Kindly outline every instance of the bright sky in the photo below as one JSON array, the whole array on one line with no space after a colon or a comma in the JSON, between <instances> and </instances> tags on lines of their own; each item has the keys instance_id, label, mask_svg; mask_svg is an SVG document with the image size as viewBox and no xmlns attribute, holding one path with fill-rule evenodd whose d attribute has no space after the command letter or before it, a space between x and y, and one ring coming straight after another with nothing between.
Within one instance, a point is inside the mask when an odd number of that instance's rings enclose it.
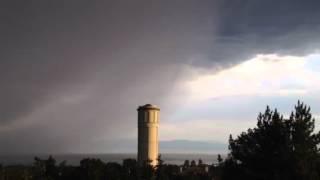
<instances>
[{"instance_id":1,"label":"bright sky","mask_svg":"<svg viewBox=\"0 0 320 180\"><path fill-rule=\"evenodd\" d=\"M182 86L186 91L184 104L179 107L169 121L165 121L161 126L161 138L167 140L174 138L179 139L206 140L211 141L226 142L230 133L236 135L250 127L255 126L257 114L265 109L266 105L270 105L273 108L277 108L285 115L290 113L298 99L302 100L313 108L313 113L316 117L320 112L320 107L318 103L320 99L320 83L315 83L320 81L320 54L311 54L307 56L300 57L294 56L282 56L275 54L260 54L255 57L233 67L217 72L203 74L195 72L195 77L190 81L185 82Z\"/></svg>"}]
</instances>

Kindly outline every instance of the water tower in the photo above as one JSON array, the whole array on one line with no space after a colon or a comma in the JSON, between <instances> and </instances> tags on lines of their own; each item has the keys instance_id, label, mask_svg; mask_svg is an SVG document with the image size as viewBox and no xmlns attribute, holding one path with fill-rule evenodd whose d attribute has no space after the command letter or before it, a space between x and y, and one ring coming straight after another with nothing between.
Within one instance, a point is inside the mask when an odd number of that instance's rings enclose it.
<instances>
[{"instance_id":1,"label":"water tower","mask_svg":"<svg viewBox=\"0 0 320 180\"><path fill-rule=\"evenodd\" d=\"M153 166L157 165L158 152L158 135L159 121L159 117L160 109L156 106L150 104L146 104L146 105L141 106L137 109L138 113L138 162L141 166L144 162L150 161L150 164Z\"/></svg>"}]
</instances>

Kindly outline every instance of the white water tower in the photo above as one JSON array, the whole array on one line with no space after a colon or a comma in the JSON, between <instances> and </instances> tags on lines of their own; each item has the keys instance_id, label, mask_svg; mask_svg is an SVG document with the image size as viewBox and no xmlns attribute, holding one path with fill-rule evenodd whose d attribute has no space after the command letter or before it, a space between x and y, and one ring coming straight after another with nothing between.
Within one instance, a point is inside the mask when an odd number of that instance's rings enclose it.
<instances>
[{"instance_id":1,"label":"white water tower","mask_svg":"<svg viewBox=\"0 0 320 180\"><path fill-rule=\"evenodd\" d=\"M153 166L157 166L157 160L159 151L158 138L159 118L160 110L158 107L150 104L145 104L147 105L141 106L137 109L138 113L138 162L141 166L144 162L146 162L150 160L150 164Z\"/></svg>"}]
</instances>

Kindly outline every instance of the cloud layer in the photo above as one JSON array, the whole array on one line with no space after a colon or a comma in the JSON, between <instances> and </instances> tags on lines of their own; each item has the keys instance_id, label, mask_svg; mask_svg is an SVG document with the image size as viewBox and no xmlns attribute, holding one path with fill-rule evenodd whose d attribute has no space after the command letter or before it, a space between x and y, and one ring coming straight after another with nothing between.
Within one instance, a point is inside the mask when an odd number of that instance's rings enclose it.
<instances>
[{"instance_id":1,"label":"cloud layer","mask_svg":"<svg viewBox=\"0 0 320 180\"><path fill-rule=\"evenodd\" d=\"M187 93L182 85L198 77L203 78L208 74L221 73L234 66L259 54L273 54L304 57L319 50L319 27L320 21L319 2L315 0L298 1L286 0L282 1L268 0L261 1L251 0L236 1L232 0L197 1L193 0L181 1L177 0L151 1L142 0L133 2L123 1L92 1L88 2L70 1L34 1L30 2L2 1L0 5L0 31L1 37L0 52L0 112L1 116L0 129L0 142L3 146L0 151L9 152L108 152L113 143L106 143L111 139L136 139L136 106L146 103L157 103L162 109L163 122L169 122L179 109L175 108L185 103ZM211 96L208 92L202 94L206 97ZM233 80L235 74L228 77ZM102 146L98 146L102 142L107 142ZM319 71L316 67L312 71Z\"/></svg>"},{"instance_id":2,"label":"cloud layer","mask_svg":"<svg viewBox=\"0 0 320 180\"><path fill-rule=\"evenodd\" d=\"M223 142L227 142L229 134L237 135L249 128L255 126L258 112L263 112L266 106L270 105L272 109L276 108L287 118L299 99L307 104L311 106L314 117L319 121L320 107L318 103L320 99L320 80L320 71L317 67L320 61L319 54L297 57L299 56L281 56L273 54L267 55L258 55L255 57L231 68L225 69L217 73L209 73L197 75L194 79L185 82L183 86L186 92L184 93L185 101L184 105L177 109L169 121L162 125L162 137L169 139L173 137L197 140L211 140ZM319 129L319 123L316 123L316 129Z\"/></svg>"},{"instance_id":3,"label":"cloud layer","mask_svg":"<svg viewBox=\"0 0 320 180\"><path fill-rule=\"evenodd\" d=\"M316 82L320 82L320 72L311 68L318 65L315 59L319 60L319 55L310 55L305 57L289 56L281 56L274 54L268 55L258 55L252 59L251 59L231 68L223 70L218 73L205 75L198 77L194 80L187 83L185 88L190 90L190 95L193 101L211 98L219 98L229 96L237 96L278 95L282 96L299 95L303 95L308 93L317 92L320 90L320 86Z\"/></svg>"}]
</instances>

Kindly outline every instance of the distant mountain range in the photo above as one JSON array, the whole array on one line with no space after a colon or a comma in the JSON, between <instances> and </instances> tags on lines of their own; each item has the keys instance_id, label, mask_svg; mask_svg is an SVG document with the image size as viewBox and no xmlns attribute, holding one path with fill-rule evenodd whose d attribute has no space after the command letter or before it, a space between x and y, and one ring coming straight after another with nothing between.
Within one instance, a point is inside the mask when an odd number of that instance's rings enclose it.
<instances>
[{"instance_id":1,"label":"distant mountain range","mask_svg":"<svg viewBox=\"0 0 320 180\"><path fill-rule=\"evenodd\" d=\"M215 153L213 154L220 153L226 153L228 145L223 143L217 142L205 141L185 140L171 140L169 141L160 141L159 148L160 146L160 151L163 153Z\"/></svg>"},{"instance_id":2,"label":"distant mountain range","mask_svg":"<svg viewBox=\"0 0 320 180\"><path fill-rule=\"evenodd\" d=\"M210 141L187 140L183 139L175 139L177 140L159 141L159 150L161 154L167 153L188 154L225 154L228 152L228 145L225 143ZM106 153L137 153L137 140L133 139L123 139L121 140L117 140L105 142L106 141L100 141L92 145L101 151L91 153L105 153L105 149L110 150ZM104 146L108 143L108 147Z\"/></svg>"}]
</instances>

